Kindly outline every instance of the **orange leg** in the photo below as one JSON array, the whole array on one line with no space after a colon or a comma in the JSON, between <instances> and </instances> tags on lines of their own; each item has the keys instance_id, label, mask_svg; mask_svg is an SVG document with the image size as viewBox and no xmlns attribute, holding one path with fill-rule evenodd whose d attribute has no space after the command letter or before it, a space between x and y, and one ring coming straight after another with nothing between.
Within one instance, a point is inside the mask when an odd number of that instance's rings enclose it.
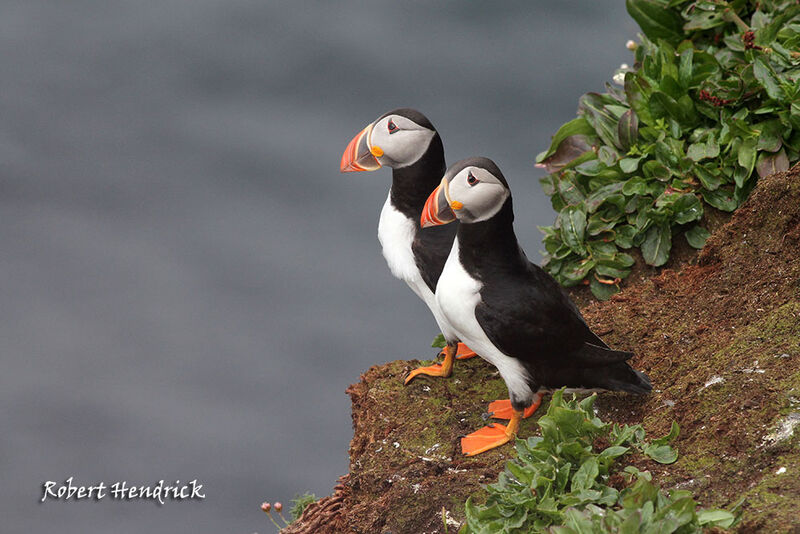
<instances>
[{"instance_id":1,"label":"orange leg","mask_svg":"<svg viewBox=\"0 0 800 534\"><path fill-rule=\"evenodd\" d=\"M461 360L472 358L478 355L463 343L458 343L458 348L456 354L456 359Z\"/></svg>"},{"instance_id":2,"label":"orange leg","mask_svg":"<svg viewBox=\"0 0 800 534\"><path fill-rule=\"evenodd\" d=\"M406 385L415 377L421 374L432 376L448 377L451 375L456 352L456 345L447 345L444 350L445 357L442 364L435 364L431 366L418 368L411 371L406 378L403 385Z\"/></svg>"},{"instance_id":3,"label":"orange leg","mask_svg":"<svg viewBox=\"0 0 800 534\"><path fill-rule=\"evenodd\" d=\"M497 419L510 419L512 416L514 411L511 405L510 399L493 401L489 404L488 411L491 417ZM523 417L527 418L533 415L542 403L543 393L535 393L533 403L523 411Z\"/></svg>"},{"instance_id":4,"label":"orange leg","mask_svg":"<svg viewBox=\"0 0 800 534\"><path fill-rule=\"evenodd\" d=\"M462 453L468 456L473 456L494 448L498 447L510 441L515 437L519 427L519 423L523 415L522 411L514 411L507 427L498 423L494 423L480 429L466 436L461 439Z\"/></svg>"}]
</instances>

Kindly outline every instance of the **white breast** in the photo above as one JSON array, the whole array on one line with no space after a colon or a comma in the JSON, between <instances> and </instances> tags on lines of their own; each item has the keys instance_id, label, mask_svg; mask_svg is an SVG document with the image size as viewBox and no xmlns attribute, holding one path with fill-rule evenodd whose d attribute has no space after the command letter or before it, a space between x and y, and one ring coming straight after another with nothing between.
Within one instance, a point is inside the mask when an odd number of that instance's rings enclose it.
<instances>
[{"instance_id":1,"label":"white breast","mask_svg":"<svg viewBox=\"0 0 800 534\"><path fill-rule=\"evenodd\" d=\"M463 267L459 259L459 244L456 238L436 289L436 301L446 320L461 341L486 360L497 367L509 390L511 397L522 402L530 402L534 396L528 382L529 374L519 361L504 354L493 345L476 319L475 310L481 300L480 291L483 286L481 282L472 277Z\"/></svg>"},{"instance_id":2,"label":"white breast","mask_svg":"<svg viewBox=\"0 0 800 534\"><path fill-rule=\"evenodd\" d=\"M412 244L415 236L416 228L414 221L396 209L391 203L391 193L387 198L380 215L378 230L378 237L382 247L382 252L393 275L398 278L408 282L421 277L413 255Z\"/></svg>"},{"instance_id":3,"label":"white breast","mask_svg":"<svg viewBox=\"0 0 800 534\"><path fill-rule=\"evenodd\" d=\"M391 203L391 191L381 211L378 228L378 237L382 247L382 252L392 274L406 283L426 304L432 312L440 330L448 339L453 339L454 335L436 302L435 296L423 279L415 260L412 248L417 226L416 222L399 211Z\"/></svg>"}]
</instances>

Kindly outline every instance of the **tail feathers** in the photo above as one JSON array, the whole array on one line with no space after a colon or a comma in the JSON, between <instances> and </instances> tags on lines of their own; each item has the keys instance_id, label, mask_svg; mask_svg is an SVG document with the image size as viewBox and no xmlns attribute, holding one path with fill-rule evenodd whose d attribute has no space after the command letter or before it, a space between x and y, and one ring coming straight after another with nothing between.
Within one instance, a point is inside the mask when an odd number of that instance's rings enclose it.
<instances>
[{"instance_id":1,"label":"tail feathers","mask_svg":"<svg viewBox=\"0 0 800 534\"><path fill-rule=\"evenodd\" d=\"M602 369L595 369L591 371L595 374L594 382L600 387L613 391L622 391L631 393L644 394L650 393L652 386L649 377L643 372L633 369L625 362Z\"/></svg>"},{"instance_id":2,"label":"tail feathers","mask_svg":"<svg viewBox=\"0 0 800 534\"><path fill-rule=\"evenodd\" d=\"M600 367L605 367L617 363L629 360L633 356L633 352L619 351L603 347L588 343L584 343L579 350L573 353L574 361L578 364L591 368Z\"/></svg>"}]
</instances>

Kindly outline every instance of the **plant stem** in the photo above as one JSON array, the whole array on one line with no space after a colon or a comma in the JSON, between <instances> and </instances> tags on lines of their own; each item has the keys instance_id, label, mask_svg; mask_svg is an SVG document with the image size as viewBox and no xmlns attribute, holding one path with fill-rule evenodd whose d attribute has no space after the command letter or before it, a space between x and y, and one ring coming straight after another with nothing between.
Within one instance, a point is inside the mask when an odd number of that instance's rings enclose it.
<instances>
[{"instance_id":1,"label":"plant stem","mask_svg":"<svg viewBox=\"0 0 800 534\"><path fill-rule=\"evenodd\" d=\"M291 523L287 521L283 515L281 511L278 512L281 518L287 526Z\"/></svg>"},{"instance_id":2,"label":"plant stem","mask_svg":"<svg viewBox=\"0 0 800 534\"><path fill-rule=\"evenodd\" d=\"M275 526L278 530L279 531L283 528L277 523L270 513L267 513L268 516L270 520Z\"/></svg>"},{"instance_id":3,"label":"plant stem","mask_svg":"<svg viewBox=\"0 0 800 534\"><path fill-rule=\"evenodd\" d=\"M723 17L726 21L730 22L734 22L742 31L750 31L750 28L735 12L730 6L723 11Z\"/></svg>"}]
</instances>

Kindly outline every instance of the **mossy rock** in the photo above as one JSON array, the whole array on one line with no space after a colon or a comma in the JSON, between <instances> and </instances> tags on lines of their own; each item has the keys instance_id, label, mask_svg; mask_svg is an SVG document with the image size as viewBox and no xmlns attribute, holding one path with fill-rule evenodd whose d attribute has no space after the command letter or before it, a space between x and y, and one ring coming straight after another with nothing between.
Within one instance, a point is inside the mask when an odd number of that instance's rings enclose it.
<instances>
[{"instance_id":1,"label":"mossy rock","mask_svg":"<svg viewBox=\"0 0 800 534\"><path fill-rule=\"evenodd\" d=\"M744 497L744 521L737 527L740 532L800 532L800 240L800 165L761 180L749 199L726 224L716 230L698 257L678 270L667 270L630 286L607 302L591 302L582 308L588 323L613 347L636 353L631 363L651 376L655 391L646 398L609 393L601 394L596 405L603 420L625 423L642 423L650 435L666 435L673 420L681 425L681 434L675 444L680 454L678 461L666 467L635 456L636 467L650 470L661 486L691 489L704 507L728 507ZM479 359L458 362L450 379L418 378L408 386L401 385L404 375L422 362L397 361L371 368L349 390L353 403L354 436L350 450L350 473L334 494L313 505L285 532L426 533L443 532L443 509L450 522L449 532L457 532L467 496L483 497L481 485L494 481L513 451L508 445L469 459L459 453L459 437L485 424L482 416L489 402L508 395L495 369ZM536 431L535 416L522 424L522 438Z\"/></svg>"}]
</instances>

